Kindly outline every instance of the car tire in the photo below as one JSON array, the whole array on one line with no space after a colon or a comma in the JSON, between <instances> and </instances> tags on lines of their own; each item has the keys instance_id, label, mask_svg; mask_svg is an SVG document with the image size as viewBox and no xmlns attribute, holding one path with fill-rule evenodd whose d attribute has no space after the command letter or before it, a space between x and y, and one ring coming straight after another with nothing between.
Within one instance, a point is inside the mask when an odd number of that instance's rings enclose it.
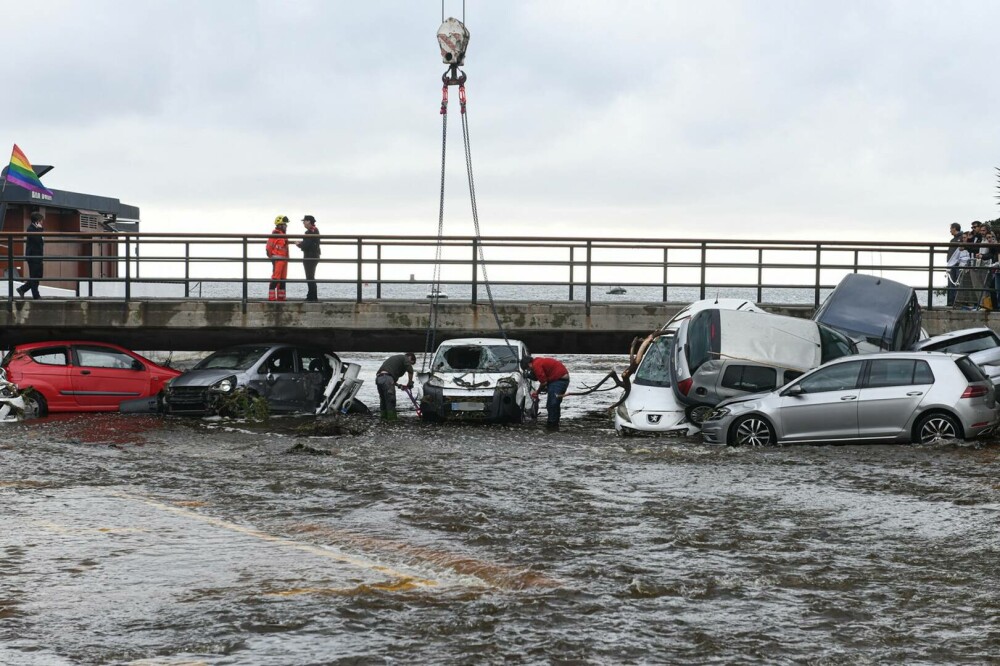
<instances>
[{"instance_id":1,"label":"car tire","mask_svg":"<svg viewBox=\"0 0 1000 666\"><path fill-rule=\"evenodd\" d=\"M921 444L926 444L946 440L963 439L962 427L955 418L948 414L940 412L923 415L917 422L914 429L914 442Z\"/></svg>"},{"instance_id":2,"label":"car tire","mask_svg":"<svg viewBox=\"0 0 1000 666\"><path fill-rule=\"evenodd\" d=\"M616 429L616 434L620 437L625 438L629 438L633 437L635 433L632 429L625 427L621 427Z\"/></svg>"},{"instance_id":3,"label":"car tire","mask_svg":"<svg viewBox=\"0 0 1000 666\"><path fill-rule=\"evenodd\" d=\"M685 408L685 414L688 420L696 426L701 427L710 414L714 411L714 407L703 405L694 405Z\"/></svg>"},{"instance_id":4,"label":"car tire","mask_svg":"<svg viewBox=\"0 0 1000 666\"><path fill-rule=\"evenodd\" d=\"M773 446L777 444L776 434L773 428L766 418L758 415L748 415L739 419L731 426L728 444L732 446Z\"/></svg>"},{"instance_id":5,"label":"car tire","mask_svg":"<svg viewBox=\"0 0 1000 666\"><path fill-rule=\"evenodd\" d=\"M32 390L30 396L24 398L25 405L24 414L25 418L39 418L48 415L48 407L46 399L41 393L36 390Z\"/></svg>"}]
</instances>

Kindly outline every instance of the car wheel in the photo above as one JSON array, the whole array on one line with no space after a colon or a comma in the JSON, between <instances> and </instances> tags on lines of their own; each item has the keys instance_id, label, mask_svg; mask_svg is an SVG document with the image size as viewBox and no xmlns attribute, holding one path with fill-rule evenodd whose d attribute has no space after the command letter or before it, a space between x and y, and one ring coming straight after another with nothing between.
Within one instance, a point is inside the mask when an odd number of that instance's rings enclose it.
<instances>
[{"instance_id":1,"label":"car wheel","mask_svg":"<svg viewBox=\"0 0 1000 666\"><path fill-rule=\"evenodd\" d=\"M735 446L770 446L776 444L776 436L773 428L765 418L755 415L750 415L741 418L734 423L730 431L729 444Z\"/></svg>"},{"instance_id":2,"label":"car wheel","mask_svg":"<svg viewBox=\"0 0 1000 666\"><path fill-rule=\"evenodd\" d=\"M688 406L685 410L686 415L689 421L700 427L712 412L715 408L705 405Z\"/></svg>"},{"instance_id":3,"label":"car wheel","mask_svg":"<svg viewBox=\"0 0 1000 666\"><path fill-rule=\"evenodd\" d=\"M625 427L621 427L616 429L616 433L619 437L626 438L630 438L635 434L633 430L629 428Z\"/></svg>"},{"instance_id":4,"label":"car wheel","mask_svg":"<svg viewBox=\"0 0 1000 666\"><path fill-rule=\"evenodd\" d=\"M915 430L916 434L915 440L922 444L962 438L962 429L959 423L950 415L943 413L933 413L924 416L917 422Z\"/></svg>"},{"instance_id":5,"label":"car wheel","mask_svg":"<svg viewBox=\"0 0 1000 666\"><path fill-rule=\"evenodd\" d=\"M47 402L42 394L36 390L30 390L29 394L23 396L25 405L24 414L24 418L37 418L46 416L48 412Z\"/></svg>"}]
</instances>

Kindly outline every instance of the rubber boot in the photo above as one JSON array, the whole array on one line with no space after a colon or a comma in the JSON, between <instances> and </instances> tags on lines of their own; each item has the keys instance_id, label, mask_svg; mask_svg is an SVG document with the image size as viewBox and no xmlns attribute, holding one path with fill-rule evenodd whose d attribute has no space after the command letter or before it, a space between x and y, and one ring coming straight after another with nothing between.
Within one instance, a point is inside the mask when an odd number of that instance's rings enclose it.
<instances>
[{"instance_id":1,"label":"rubber boot","mask_svg":"<svg viewBox=\"0 0 1000 666\"><path fill-rule=\"evenodd\" d=\"M277 293L276 289L270 289L268 295L268 300L271 301L276 301L277 299Z\"/></svg>"},{"instance_id":2,"label":"rubber boot","mask_svg":"<svg viewBox=\"0 0 1000 666\"><path fill-rule=\"evenodd\" d=\"M285 289L280 289L280 287L277 291L277 300L280 301L285 301L286 299L286 293Z\"/></svg>"}]
</instances>

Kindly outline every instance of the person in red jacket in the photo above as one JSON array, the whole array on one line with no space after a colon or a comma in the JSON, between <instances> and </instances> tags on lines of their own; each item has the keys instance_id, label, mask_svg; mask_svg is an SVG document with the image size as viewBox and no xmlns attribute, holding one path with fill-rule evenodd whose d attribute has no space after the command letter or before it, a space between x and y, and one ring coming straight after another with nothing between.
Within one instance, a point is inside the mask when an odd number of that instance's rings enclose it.
<instances>
[{"instance_id":1,"label":"person in red jacket","mask_svg":"<svg viewBox=\"0 0 1000 666\"><path fill-rule=\"evenodd\" d=\"M541 357L533 357L526 355L520 361L521 369L529 371L540 384L539 389L532 393L532 398L537 399L539 391L547 391L547 420L546 427L551 430L559 430L562 397L568 388L570 379L568 371L564 365L556 359Z\"/></svg>"},{"instance_id":2,"label":"person in red jacket","mask_svg":"<svg viewBox=\"0 0 1000 666\"><path fill-rule=\"evenodd\" d=\"M272 262L273 267L268 297L268 301L286 301L286 285L289 251L286 235L286 229L289 221L288 217L279 215L275 219L275 228L267 242L266 247L267 256Z\"/></svg>"}]
</instances>

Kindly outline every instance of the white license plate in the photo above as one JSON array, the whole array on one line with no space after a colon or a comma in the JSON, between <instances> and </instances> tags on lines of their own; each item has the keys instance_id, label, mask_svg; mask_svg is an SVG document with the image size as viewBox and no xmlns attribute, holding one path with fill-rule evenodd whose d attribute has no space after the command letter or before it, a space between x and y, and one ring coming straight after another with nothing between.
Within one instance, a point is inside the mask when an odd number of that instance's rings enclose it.
<instances>
[{"instance_id":1,"label":"white license plate","mask_svg":"<svg viewBox=\"0 0 1000 666\"><path fill-rule=\"evenodd\" d=\"M452 411L481 411L485 409L485 405L481 403L471 402L453 402L451 406Z\"/></svg>"}]
</instances>

